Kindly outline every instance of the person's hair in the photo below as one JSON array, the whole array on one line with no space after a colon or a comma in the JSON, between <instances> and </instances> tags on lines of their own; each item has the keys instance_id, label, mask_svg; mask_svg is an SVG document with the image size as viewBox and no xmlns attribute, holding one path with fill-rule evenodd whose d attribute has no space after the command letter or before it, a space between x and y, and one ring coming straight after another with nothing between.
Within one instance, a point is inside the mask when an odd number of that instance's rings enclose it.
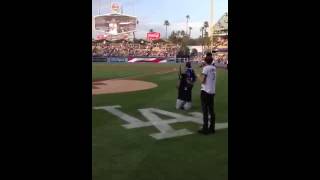
<instances>
[{"instance_id":1,"label":"person's hair","mask_svg":"<svg viewBox=\"0 0 320 180\"><path fill-rule=\"evenodd\" d=\"M214 59L210 56L208 56L205 58L205 62L210 65L211 63L212 65L213 60Z\"/></svg>"},{"instance_id":2,"label":"person's hair","mask_svg":"<svg viewBox=\"0 0 320 180\"><path fill-rule=\"evenodd\" d=\"M207 52L206 55L207 56L212 56L212 53L211 52Z\"/></svg>"}]
</instances>

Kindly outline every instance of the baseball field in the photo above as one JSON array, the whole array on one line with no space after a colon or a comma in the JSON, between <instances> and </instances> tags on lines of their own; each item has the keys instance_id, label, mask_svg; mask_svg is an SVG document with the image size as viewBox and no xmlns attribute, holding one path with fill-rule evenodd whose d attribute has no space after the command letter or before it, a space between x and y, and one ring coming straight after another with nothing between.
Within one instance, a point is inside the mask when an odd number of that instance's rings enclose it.
<instances>
[{"instance_id":1,"label":"baseball field","mask_svg":"<svg viewBox=\"0 0 320 180\"><path fill-rule=\"evenodd\" d=\"M228 118L228 71L224 69L218 69L215 102L216 121L218 129L215 134L206 135L198 134L197 130L201 127L200 84L198 79L192 93L193 105L190 111L176 110L175 105L177 94L176 86L178 79L179 64L118 64L92 63L93 92L95 90L100 93L93 94L92 109L92 180L228 180L228 130L227 126ZM201 69L194 64L195 71L200 74ZM101 90L110 88L114 90L105 93ZM141 91L131 86L144 87Z\"/></svg>"}]
</instances>

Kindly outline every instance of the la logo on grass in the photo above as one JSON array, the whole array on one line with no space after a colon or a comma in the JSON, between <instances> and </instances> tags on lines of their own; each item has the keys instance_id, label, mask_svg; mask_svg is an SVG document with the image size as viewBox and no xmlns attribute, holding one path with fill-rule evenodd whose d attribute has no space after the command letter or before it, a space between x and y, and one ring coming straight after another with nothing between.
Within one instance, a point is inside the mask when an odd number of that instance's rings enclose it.
<instances>
[{"instance_id":1,"label":"la logo on grass","mask_svg":"<svg viewBox=\"0 0 320 180\"><path fill-rule=\"evenodd\" d=\"M119 105L115 105L113 106L109 106L95 107L92 109L99 110L104 110L118 117L122 120L126 122L126 124L122 125L125 129L139 128L153 126L159 130L159 133L150 134L150 136L158 140L165 139L192 134L195 133L187 129L182 129L176 130L171 127L170 124L182 122L191 122L196 123L201 125L203 124L202 119L202 114L198 112L194 112L188 113L192 116L188 116L159 109L154 108L150 108L138 109L138 111L149 121L147 122L143 121L129 115L119 110L122 107ZM228 128L228 123L216 123L216 130ZM173 118L168 120L164 120L160 118L157 114L168 116Z\"/></svg>"}]
</instances>

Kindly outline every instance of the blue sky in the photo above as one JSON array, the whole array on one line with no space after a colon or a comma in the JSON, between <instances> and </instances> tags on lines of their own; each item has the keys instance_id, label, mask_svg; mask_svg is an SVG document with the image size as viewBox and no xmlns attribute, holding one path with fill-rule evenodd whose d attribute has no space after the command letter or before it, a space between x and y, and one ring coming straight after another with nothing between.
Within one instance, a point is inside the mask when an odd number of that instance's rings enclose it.
<instances>
[{"instance_id":1,"label":"blue sky","mask_svg":"<svg viewBox=\"0 0 320 180\"><path fill-rule=\"evenodd\" d=\"M205 20L210 22L210 0L112 0L112 2L118 2L122 4L124 13L138 17L139 23L136 34L137 38L145 38L147 32L151 29L157 32L159 32L165 37L165 26L163 26L164 20L168 20L171 24L168 28L168 36L172 30L186 30L186 15L188 14L190 17L189 24L192 28L191 37L199 37L200 33L200 28ZM228 0L214 0L214 23L226 12L228 12ZM99 3L100 5L100 11L102 15L108 13L107 4L108 0L92 0L92 15L94 16L99 14Z\"/></svg>"}]
</instances>

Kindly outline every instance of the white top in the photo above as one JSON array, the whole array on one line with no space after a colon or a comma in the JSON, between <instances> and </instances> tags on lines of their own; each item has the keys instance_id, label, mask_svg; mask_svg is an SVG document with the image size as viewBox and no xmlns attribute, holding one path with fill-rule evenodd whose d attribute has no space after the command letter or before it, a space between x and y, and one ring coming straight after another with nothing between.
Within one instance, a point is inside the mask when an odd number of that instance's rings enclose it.
<instances>
[{"instance_id":1,"label":"white top","mask_svg":"<svg viewBox=\"0 0 320 180\"><path fill-rule=\"evenodd\" d=\"M216 78L216 67L213 65L207 65L203 68L202 73L205 77L206 75L206 79L205 84L201 84L201 90L203 90L208 93L211 94L215 94Z\"/></svg>"}]
</instances>

